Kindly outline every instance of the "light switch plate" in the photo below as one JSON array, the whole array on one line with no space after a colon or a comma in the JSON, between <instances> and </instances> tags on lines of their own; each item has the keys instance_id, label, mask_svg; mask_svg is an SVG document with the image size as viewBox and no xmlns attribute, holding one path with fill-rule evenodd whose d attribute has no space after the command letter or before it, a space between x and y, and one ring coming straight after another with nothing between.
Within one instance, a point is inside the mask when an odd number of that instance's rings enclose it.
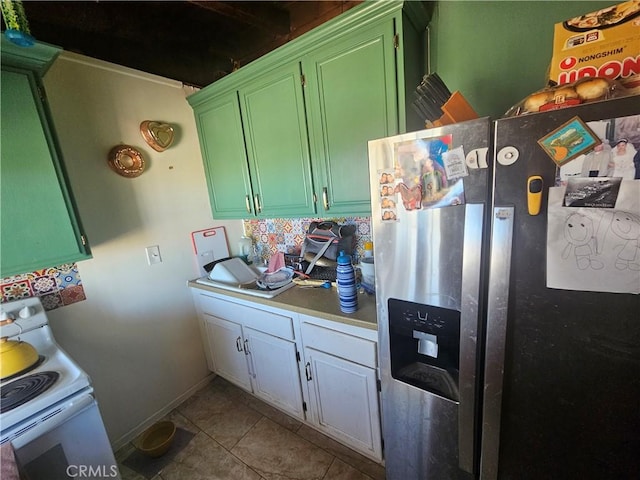
<instances>
[{"instance_id":1,"label":"light switch plate","mask_svg":"<svg viewBox=\"0 0 640 480\"><path fill-rule=\"evenodd\" d=\"M151 265L157 264L162 262L162 259L160 253L159 246L157 245L153 245L155 246L150 246L145 248L147 259L148 264Z\"/></svg>"}]
</instances>

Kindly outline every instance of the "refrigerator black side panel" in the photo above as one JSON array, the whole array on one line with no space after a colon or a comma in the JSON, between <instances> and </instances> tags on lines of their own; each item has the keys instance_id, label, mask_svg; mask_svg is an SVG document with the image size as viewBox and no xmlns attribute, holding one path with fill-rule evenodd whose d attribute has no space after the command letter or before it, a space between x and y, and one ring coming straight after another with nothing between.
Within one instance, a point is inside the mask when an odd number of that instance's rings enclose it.
<instances>
[{"instance_id":1,"label":"refrigerator black side panel","mask_svg":"<svg viewBox=\"0 0 640 480\"><path fill-rule=\"evenodd\" d=\"M576 115L586 122L640 114L640 98L636 96L550 112L500 120L495 125L495 151L497 156L504 147L516 147L519 156L517 162L507 166L495 162L494 207L514 207L511 262L505 347L499 451L496 478L517 480L564 479L640 479L640 295L588 292L546 288L547 196L549 187L555 184L556 166L536 142ZM541 213L536 216L529 215L527 209L527 178L540 175L544 183Z\"/></svg>"}]
</instances>

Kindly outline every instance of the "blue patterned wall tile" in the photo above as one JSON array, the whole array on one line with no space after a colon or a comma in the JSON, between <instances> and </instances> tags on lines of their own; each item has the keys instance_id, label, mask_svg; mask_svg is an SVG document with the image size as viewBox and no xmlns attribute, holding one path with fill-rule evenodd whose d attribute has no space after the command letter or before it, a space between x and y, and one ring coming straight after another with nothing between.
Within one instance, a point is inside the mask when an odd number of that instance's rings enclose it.
<instances>
[{"instance_id":1,"label":"blue patterned wall tile","mask_svg":"<svg viewBox=\"0 0 640 480\"><path fill-rule=\"evenodd\" d=\"M243 221L244 232L251 238L266 263L272 255L278 252L291 253L299 252L304 240L304 235L312 221L322 221L322 219L302 218L295 219L277 219L247 220ZM370 217L340 217L331 220L343 224L356 224L356 255L361 257L364 253L364 243L371 240Z\"/></svg>"},{"instance_id":2,"label":"blue patterned wall tile","mask_svg":"<svg viewBox=\"0 0 640 480\"><path fill-rule=\"evenodd\" d=\"M1 293L0 302L5 302L35 296L39 296L46 310L51 310L87 299L86 298L76 263L70 263L4 278L0 282L0 289Z\"/></svg>"}]
</instances>

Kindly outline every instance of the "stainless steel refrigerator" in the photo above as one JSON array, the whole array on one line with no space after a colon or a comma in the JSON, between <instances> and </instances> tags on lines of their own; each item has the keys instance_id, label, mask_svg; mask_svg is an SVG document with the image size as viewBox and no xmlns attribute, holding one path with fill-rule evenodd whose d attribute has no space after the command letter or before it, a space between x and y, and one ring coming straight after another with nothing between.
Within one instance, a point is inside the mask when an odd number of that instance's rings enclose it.
<instances>
[{"instance_id":1,"label":"stainless steel refrigerator","mask_svg":"<svg viewBox=\"0 0 640 480\"><path fill-rule=\"evenodd\" d=\"M582 170L591 152L604 150L612 160L623 134L629 147L625 159L633 161L633 135L640 137L640 103L637 96L500 120L483 119L369 141L372 216L379 337L383 439L387 480L512 479L616 479L640 477L640 277L640 216L640 180L614 180L612 171ZM588 233L586 241L577 241L566 231Z\"/></svg>"}]
</instances>

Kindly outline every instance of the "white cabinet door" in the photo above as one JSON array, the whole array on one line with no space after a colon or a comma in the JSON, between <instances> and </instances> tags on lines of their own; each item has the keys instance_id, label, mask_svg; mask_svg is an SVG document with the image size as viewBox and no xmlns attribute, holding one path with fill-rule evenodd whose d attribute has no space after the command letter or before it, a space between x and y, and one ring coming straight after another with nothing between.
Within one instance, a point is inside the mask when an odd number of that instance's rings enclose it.
<instances>
[{"instance_id":1,"label":"white cabinet door","mask_svg":"<svg viewBox=\"0 0 640 480\"><path fill-rule=\"evenodd\" d=\"M250 392L251 392L251 384L245 350L243 342L242 331L241 325L207 314L204 315L207 328L207 334L215 374L216 373L233 383Z\"/></svg>"},{"instance_id":2,"label":"white cabinet door","mask_svg":"<svg viewBox=\"0 0 640 480\"><path fill-rule=\"evenodd\" d=\"M305 347L305 356L307 376L311 399L314 403L311 421L328 434L370 457L379 461L382 459L382 452L378 400L375 369L367 367Z\"/></svg>"},{"instance_id":3,"label":"white cabinet door","mask_svg":"<svg viewBox=\"0 0 640 480\"><path fill-rule=\"evenodd\" d=\"M260 332L245 326L244 333L248 348L251 363L253 391L255 395L296 417L304 420L300 379L298 369L295 343Z\"/></svg>"}]
</instances>

